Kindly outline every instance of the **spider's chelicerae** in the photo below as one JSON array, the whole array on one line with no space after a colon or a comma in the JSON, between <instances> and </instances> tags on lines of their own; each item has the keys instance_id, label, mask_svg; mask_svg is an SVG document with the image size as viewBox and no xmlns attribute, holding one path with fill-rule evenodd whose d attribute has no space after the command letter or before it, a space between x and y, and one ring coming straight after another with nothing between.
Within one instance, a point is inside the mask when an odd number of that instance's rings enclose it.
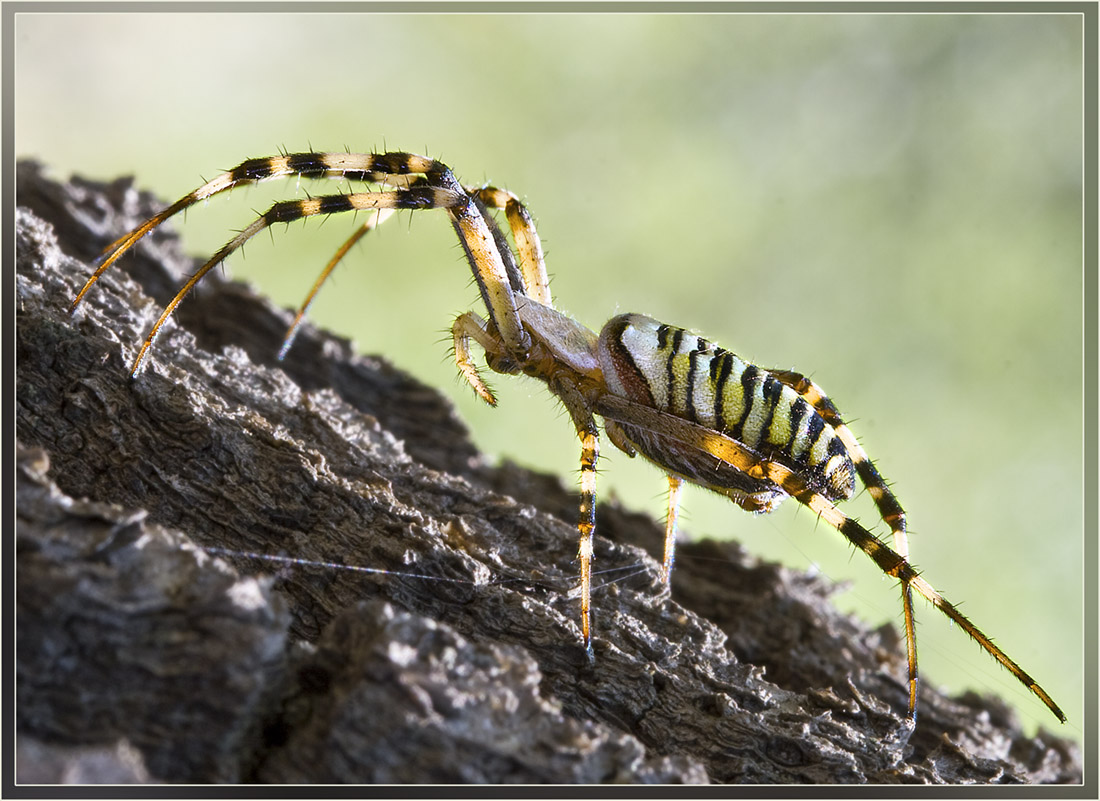
<instances>
[{"instance_id":1,"label":"spider's chelicerae","mask_svg":"<svg viewBox=\"0 0 1100 801\"><path fill-rule=\"evenodd\" d=\"M204 275L257 233L276 223L355 210L374 211L328 263L288 332L282 349L285 354L317 290L351 245L396 210L445 209L463 247L489 318L468 311L452 323L455 359L462 376L489 405L497 402L471 357L470 340L480 345L489 368L503 374L526 374L542 380L567 409L581 442L580 561L581 575L581 636L591 655L590 593L600 416L610 442L631 456L639 453L667 473L669 491L662 577L667 586L673 565L676 513L684 480L725 495L748 512L769 513L790 495L832 526L900 583L908 663L908 715L916 717L917 663L912 592L916 591L956 623L1031 691L1064 723L1066 717L1052 699L1026 672L918 574L908 561L905 512L830 400L814 382L795 372L760 368L694 334L638 314L621 314L609 320L597 334L553 308L539 237L525 207L508 190L463 186L445 164L423 156L399 152L367 154L309 152L248 160L201 186L113 243L98 259L98 266L71 305L74 311L101 274L148 233L182 209L236 186L284 176L343 179L378 185L378 191L351 192L278 202L224 246L191 277L164 310L143 343L132 370L139 373L157 335L175 308ZM893 549L835 506L853 495L856 476L869 493L893 536ZM504 210L515 245L514 252L490 211Z\"/></svg>"}]
</instances>

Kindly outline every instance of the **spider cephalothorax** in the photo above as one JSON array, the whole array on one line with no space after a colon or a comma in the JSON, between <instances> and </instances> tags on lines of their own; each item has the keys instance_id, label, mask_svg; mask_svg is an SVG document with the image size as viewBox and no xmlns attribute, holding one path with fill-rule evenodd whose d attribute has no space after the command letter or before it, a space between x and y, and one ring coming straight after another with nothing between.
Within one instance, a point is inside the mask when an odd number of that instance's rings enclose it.
<instances>
[{"instance_id":1,"label":"spider cephalothorax","mask_svg":"<svg viewBox=\"0 0 1100 801\"><path fill-rule=\"evenodd\" d=\"M607 322L598 334L554 309L539 239L529 213L513 194L495 187L463 187L444 163L423 156L395 152L378 154L303 153L251 159L209 181L113 243L99 258L97 269L73 301L73 311L103 271L164 220L204 199L239 185L282 176L331 177L381 185L381 189L278 202L224 246L191 277L155 322L132 367L138 374L161 327L184 296L213 268L257 233L275 223L354 210L375 211L343 245L322 272L286 335L282 352L286 352L309 305L326 277L354 243L396 210L444 209L450 218L476 280L488 320L471 311L460 315L452 325L455 359L462 376L488 404L497 402L474 363L469 341L479 344L489 368L499 373L528 375L542 380L567 409L581 442L580 563L582 641L591 655L590 594L600 416L611 443L632 456L639 453L666 472L670 489L662 577L667 586L673 565L676 521L681 486L685 480L725 495L746 511L765 513L792 496L841 533L900 583L907 649L909 716L916 715L917 667L912 591L918 592L962 628L1064 721L1064 714L1041 687L909 565L905 511L829 399L814 382L796 372L759 368L687 331L635 314L620 315ZM872 497L893 538L893 549L835 505L853 496L856 477ZM504 209L515 246L514 252L489 209Z\"/></svg>"}]
</instances>

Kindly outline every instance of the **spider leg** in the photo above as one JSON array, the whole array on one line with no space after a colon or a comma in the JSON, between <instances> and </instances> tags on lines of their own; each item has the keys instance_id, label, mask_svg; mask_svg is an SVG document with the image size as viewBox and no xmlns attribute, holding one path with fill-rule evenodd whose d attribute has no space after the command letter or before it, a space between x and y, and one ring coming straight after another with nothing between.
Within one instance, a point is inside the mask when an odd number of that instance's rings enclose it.
<instances>
[{"instance_id":1,"label":"spider leg","mask_svg":"<svg viewBox=\"0 0 1100 801\"><path fill-rule=\"evenodd\" d=\"M522 279L502 236L479 200L469 195L445 164L423 156L400 152L373 154L308 152L250 159L204 184L115 241L98 257L96 269L78 293L70 307L71 315L103 272L148 233L179 212L201 201L238 186L291 175L313 178L344 178L350 181L378 182L394 186L396 196L419 192L418 182L409 175L424 175L424 182L447 195L448 201L408 206L397 205L392 208L446 208L464 249L490 316L504 339L516 352L526 352L531 343L519 320L515 295L523 292ZM290 201L273 206L269 214L278 210L301 210L292 220L313 213L331 213L358 208L354 203L342 203L336 194L327 198L331 206L316 212L306 211L313 200Z\"/></svg>"},{"instance_id":2,"label":"spider leg","mask_svg":"<svg viewBox=\"0 0 1100 801\"><path fill-rule=\"evenodd\" d=\"M463 187L469 195L483 204L479 208L493 236L509 277L509 282L515 292L533 297L545 305L552 305L540 241L528 211L510 191L492 187L473 188ZM280 360L284 358L308 309L325 281L339 262L356 242L391 215L393 211L379 209L373 218L364 223L340 248L319 276L300 308L284 339L279 355ZM514 258L506 240L493 219L486 211L485 207L504 209L517 245L522 273L517 270ZM391 175L371 173L372 182L408 188L426 182L425 176Z\"/></svg>"},{"instance_id":3,"label":"spider leg","mask_svg":"<svg viewBox=\"0 0 1100 801\"><path fill-rule=\"evenodd\" d=\"M304 319L321 288L341 260L360 239L394 214L393 210L380 208L359 227L340 247L322 271L299 308L294 319L288 328L277 358L282 361L291 348ZM388 175L384 173L367 173L366 178L369 182L383 184L405 189L426 183L426 178L422 175Z\"/></svg>"},{"instance_id":4,"label":"spider leg","mask_svg":"<svg viewBox=\"0 0 1100 801\"><path fill-rule=\"evenodd\" d=\"M515 263L514 257L497 225L479 200L464 194L467 202L459 207L448 209L452 224L463 248L490 318L509 349L518 354L526 354L533 342L520 321L517 296L524 296L522 277Z\"/></svg>"},{"instance_id":5,"label":"spider leg","mask_svg":"<svg viewBox=\"0 0 1100 801\"><path fill-rule=\"evenodd\" d=\"M507 190L490 186L477 188L467 187L467 191L478 198L489 208L503 209L509 224L518 254L523 277L524 290L526 294L546 306L553 306L541 241L529 212L514 194Z\"/></svg>"},{"instance_id":6,"label":"spider leg","mask_svg":"<svg viewBox=\"0 0 1100 801\"><path fill-rule=\"evenodd\" d=\"M855 520L847 516L828 499L808 486L804 480L784 465L764 458L746 446L718 432L657 409L607 393L596 401L594 411L615 421L645 427L692 448L708 453L755 478L773 483L805 505L867 555L885 573L913 588L954 622L1043 702L1060 721L1065 722L1065 714L1037 682L952 604L933 588L903 557ZM906 618L907 638L915 638L912 619Z\"/></svg>"},{"instance_id":7,"label":"spider leg","mask_svg":"<svg viewBox=\"0 0 1100 801\"><path fill-rule=\"evenodd\" d=\"M478 395L490 406L496 406L497 401L493 393L478 371L470 353L469 340L473 339L486 351L487 359L491 359L490 354L502 354L499 339L488 331L487 324L481 317L470 311L457 316L452 326L455 360L462 376L473 388Z\"/></svg>"},{"instance_id":8,"label":"spider leg","mask_svg":"<svg viewBox=\"0 0 1100 801\"><path fill-rule=\"evenodd\" d=\"M462 203L464 195L457 197L449 191L432 187L424 187L405 190L330 195L304 199L278 202L227 243L193 274L167 305L147 336L132 367L131 374L138 375L151 347L164 324L179 304L207 273L259 232L276 223L287 223L310 216L354 210L383 209L414 209L444 207L452 203Z\"/></svg>"},{"instance_id":9,"label":"spider leg","mask_svg":"<svg viewBox=\"0 0 1100 801\"><path fill-rule=\"evenodd\" d=\"M670 471L665 473L669 484L661 575L662 583L668 588L674 563L679 504L684 480L698 483L698 479ZM741 508L751 513L765 513L773 511L788 495L772 486L756 492L736 488L711 486L710 488L723 493ZM604 429L613 444L633 458L637 453L638 447L615 420L606 417ZM667 469L670 465L661 465Z\"/></svg>"},{"instance_id":10,"label":"spider leg","mask_svg":"<svg viewBox=\"0 0 1100 801\"><path fill-rule=\"evenodd\" d=\"M283 343L278 354L278 360L283 360L293 344L304 318L324 283L331 274L337 265L356 243L364 236L394 214L394 210L379 208L343 243L319 275L297 312L284 337Z\"/></svg>"},{"instance_id":11,"label":"spider leg","mask_svg":"<svg viewBox=\"0 0 1100 801\"><path fill-rule=\"evenodd\" d=\"M581 495L578 520L578 529L580 537L578 552L581 576L581 621L583 645L590 660L594 659L591 631L591 565L593 557L593 536L596 524L596 466L599 456L599 430L586 399L573 382L564 376L558 376L549 381L551 390L562 401L574 423L581 445Z\"/></svg>"},{"instance_id":12,"label":"spider leg","mask_svg":"<svg viewBox=\"0 0 1100 801\"><path fill-rule=\"evenodd\" d=\"M670 586L671 575L675 556L676 528L679 504L683 486L683 478L668 473L667 478L669 486L668 505L666 517L666 525L661 573L661 579L666 588Z\"/></svg>"},{"instance_id":13,"label":"spider leg","mask_svg":"<svg viewBox=\"0 0 1100 801\"><path fill-rule=\"evenodd\" d=\"M86 295L104 272L122 255L148 233L172 216L209 195L198 195L206 186L182 198L156 215L144 222L132 231L118 238L95 259L96 268L73 300L68 311L69 315L73 315Z\"/></svg>"},{"instance_id":14,"label":"spider leg","mask_svg":"<svg viewBox=\"0 0 1100 801\"><path fill-rule=\"evenodd\" d=\"M441 168L449 174L449 169L433 160L411 154L298 153L249 159L200 186L109 245L96 260L97 268L71 304L70 313L74 311L102 273L147 234L178 213L202 201L238 186L293 175L311 178L345 178L349 180L401 184L409 173L427 173Z\"/></svg>"},{"instance_id":15,"label":"spider leg","mask_svg":"<svg viewBox=\"0 0 1100 801\"><path fill-rule=\"evenodd\" d=\"M858 476L877 506L881 518L891 530L895 550L905 559L909 560L906 519L905 513L898 500L861 445L841 417L837 408L820 387L807 377L797 372L786 370L768 370L772 375L803 397L834 430L848 452ZM915 716L916 699L918 686L916 641L912 589L908 581L902 581L901 587L903 614L906 637L910 717Z\"/></svg>"},{"instance_id":16,"label":"spider leg","mask_svg":"<svg viewBox=\"0 0 1100 801\"><path fill-rule=\"evenodd\" d=\"M581 602L581 618L582 640L588 659L593 660L591 609L591 565L593 557L592 541L596 523L596 466L599 455L599 430L585 396L568 373L562 372L555 375L545 376L550 389L562 402L574 423L581 445L581 495L578 519ZM457 317L452 327L456 362L463 376L485 401L495 406L495 398L479 374L470 355L468 340L472 339L484 348L487 363L495 372L512 373L521 371L509 346L493 329L493 325L471 311Z\"/></svg>"},{"instance_id":17,"label":"spider leg","mask_svg":"<svg viewBox=\"0 0 1100 801\"><path fill-rule=\"evenodd\" d=\"M804 491L803 496L795 495L799 500L817 513L875 561L884 572L899 579L906 587L910 586L953 621L1043 702L1061 722L1067 721L1064 713L1040 685L986 635L937 591L902 557L854 520L846 516L829 501L816 493ZM911 631L912 621L906 617L907 639L915 638L915 632ZM913 699L910 695L910 717L915 717L912 707Z\"/></svg>"},{"instance_id":18,"label":"spider leg","mask_svg":"<svg viewBox=\"0 0 1100 801\"><path fill-rule=\"evenodd\" d=\"M768 370L773 376L803 397L827 423L831 425L846 448L858 475L876 504L883 520L891 529L896 549L903 557L908 558L906 515L899 502L857 439L842 419L837 408L818 385L802 374L786 370Z\"/></svg>"}]
</instances>

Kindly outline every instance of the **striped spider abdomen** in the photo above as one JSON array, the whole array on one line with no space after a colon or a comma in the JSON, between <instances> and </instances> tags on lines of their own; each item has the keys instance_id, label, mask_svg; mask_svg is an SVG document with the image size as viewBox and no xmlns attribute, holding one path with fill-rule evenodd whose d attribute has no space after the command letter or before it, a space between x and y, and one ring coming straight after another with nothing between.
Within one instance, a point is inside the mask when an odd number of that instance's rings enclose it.
<instances>
[{"instance_id":1,"label":"striped spider abdomen","mask_svg":"<svg viewBox=\"0 0 1100 801\"><path fill-rule=\"evenodd\" d=\"M853 495L855 470L850 453L835 430L801 394L771 372L756 366L690 332L639 314L622 314L609 321L600 333L599 354L608 390L622 397L672 414L735 439L768 460L778 462L803 475L809 487L833 501L849 499ZM625 424L620 426L631 444L649 460L695 483L727 495L748 511L771 512L788 494L768 479L757 479L701 450L680 448L658 432Z\"/></svg>"}]
</instances>

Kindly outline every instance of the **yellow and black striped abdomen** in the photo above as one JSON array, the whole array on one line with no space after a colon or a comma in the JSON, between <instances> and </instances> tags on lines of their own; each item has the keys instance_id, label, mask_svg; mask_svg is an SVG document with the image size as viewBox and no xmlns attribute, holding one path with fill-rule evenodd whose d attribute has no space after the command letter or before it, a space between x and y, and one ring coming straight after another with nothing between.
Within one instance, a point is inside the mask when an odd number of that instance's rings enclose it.
<instances>
[{"instance_id":1,"label":"yellow and black striped abdomen","mask_svg":"<svg viewBox=\"0 0 1100 801\"><path fill-rule=\"evenodd\" d=\"M771 460L782 462L808 475L816 490L834 501L851 497L854 487L854 469L850 455L834 429L814 409L806 399L767 370L758 367L692 333L637 314L623 314L606 323L599 337L599 355L606 383L614 394L673 414L729 436ZM660 454L645 452L647 457L661 465Z\"/></svg>"}]
</instances>

